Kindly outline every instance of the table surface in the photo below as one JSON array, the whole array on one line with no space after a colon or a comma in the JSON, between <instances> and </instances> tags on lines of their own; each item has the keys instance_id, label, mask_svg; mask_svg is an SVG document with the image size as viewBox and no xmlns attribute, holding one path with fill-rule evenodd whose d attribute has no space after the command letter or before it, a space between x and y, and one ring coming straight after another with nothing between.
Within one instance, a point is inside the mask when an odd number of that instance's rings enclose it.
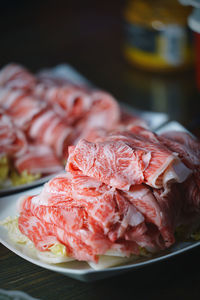
<instances>
[{"instance_id":1,"label":"table surface","mask_svg":"<svg viewBox=\"0 0 200 300\"><path fill-rule=\"evenodd\" d=\"M15 61L24 64L33 71L43 67L50 67L63 62L68 62L98 86L113 93L115 97L138 108L168 113L170 119L175 119L200 136L200 125L199 94L195 86L194 70L182 73L164 75L143 72L136 69L125 61L122 54L123 38L123 31L121 17L122 1L117 1L114 7L112 1L105 6L106 0L94 7L91 1L86 1L84 5L80 4L78 11L72 1L69 7L62 0L60 6L55 6L54 1L45 1L38 7L32 0L28 10L26 5L19 8L11 1L7 1L14 5L11 10L6 4L0 14L0 32L1 36L0 59L1 66L11 61ZM0 244L0 288L11 290L20 290L40 299L109 299L158 299L200 299L200 286L199 249L194 249L189 252L162 262L126 274L92 283L84 283L41 268L30 263L17 256Z\"/></svg>"},{"instance_id":2,"label":"table surface","mask_svg":"<svg viewBox=\"0 0 200 300\"><path fill-rule=\"evenodd\" d=\"M42 299L63 299L72 300L85 299L90 300L94 299L98 300L105 299L128 299L129 295L131 299L161 299L165 300L172 299L199 299L200 289L199 280L200 282L199 253L199 249L195 249L185 254L178 256L166 261L115 277L91 283L84 283L47 270L43 269L24 260L0 245L0 264L1 268L0 277L0 288L11 290L15 289L23 291L34 297Z\"/></svg>"}]
</instances>

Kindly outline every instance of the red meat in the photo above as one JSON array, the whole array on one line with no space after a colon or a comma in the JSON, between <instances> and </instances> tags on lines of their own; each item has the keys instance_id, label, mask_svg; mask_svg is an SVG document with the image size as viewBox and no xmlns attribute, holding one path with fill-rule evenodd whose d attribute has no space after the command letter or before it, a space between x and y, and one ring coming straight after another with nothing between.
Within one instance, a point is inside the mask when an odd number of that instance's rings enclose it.
<instances>
[{"instance_id":1,"label":"red meat","mask_svg":"<svg viewBox=\"0 0 200 300\"><path fill-rule=\"evenodd\" d=\"M49 174L58 172L62 170L63 166L62 165L53 152L52 149L45 145L29 145L27 151L23 155L23 156L18 157L14 162L15 166L19 173L26 171L30 174Z\"/></svg>"},{"instance_id":2,"label":"red meat","mask_svg":"<svg viewBox=\"0 0 200 300\"><path fill-rule=\"evenodd\" d=\"M35 80L34 76L29 73L25 68L19 65L12 63L14 64L9 64L4 67L0 72L0 86L5 86L12 89L32 89L35 85L36 80Z\"/></svg>"},{"instance_id":3,"label":"red meat","mask_svg":"<svg viewBox=\"0 0 200 300\"><path fill-rule=\"evenodd\" d=\"M21 130L16 128L9 117L5 113L1 108L0 111L0 154L4 154L9 156L12 157L18 157L24 154L27 149L27 141L25 136Z\"/></svg>"}]
</instances>

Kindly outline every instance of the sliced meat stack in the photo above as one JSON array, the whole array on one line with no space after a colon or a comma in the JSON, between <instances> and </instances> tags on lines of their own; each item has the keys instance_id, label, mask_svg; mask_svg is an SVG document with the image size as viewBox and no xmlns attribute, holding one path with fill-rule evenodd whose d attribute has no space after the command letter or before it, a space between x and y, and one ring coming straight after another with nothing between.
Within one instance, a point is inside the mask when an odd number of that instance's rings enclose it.
<instances>
[{"instance_id":1,"label":"sliced meat stack","mask_svg":"<svg viewBox=\"0 0 200 300\"><path fill-rule=\"evenodd\" d=\"M45 145L49 150L47 152L50 156L49 161L51 161L52 154L60 165L64 163L68 156L68 145L76 145L81 138L86 138L91 141L106 134L110 130L117 128L126 127L139 122L145 126L145 122L137 117L131 116L124 117L124 113L122 113L117 102L112 96L105 92L92 89L87 86L82 86L72 83L70 78L66 78L54 76L51 72L41 72L35 76L22 66L15 64L9 64L0 71L0 107L10 119L19 132L25 136L27 141L27 147L32 147L28 150L26 158L31 156L34 161L34 156L30 155L33 148L36 149L40 143L43 150ZM15 165L18 171L23 170L27 167L27 172L31 170L33 164L28 164L24 157L18 159ZM36 165L37 165L39 147L36 151ZM45 166L42 174L46 174L47 169ZM55 170L50 167L49 170Z\"/></svg>"},{"instance_id":2,"label":"sliced meat stack","mask_svg":"<svg viewBox=\"0 0 200 300\"><path fill-rule=\"evenodd\" d=\"M153 253L170 247L175 241L174 233L177 226L191 221L191 214L196 219L199 206L199 194L195 191L187 198L192 184L195 177L195 188L199 190L200 143L185 133L171 133L159 136L140 126L132 126L130 130L116 130L97 138L92 142L83 139L79 141L77 145L69 147L69 156L66 168L66 173L54 178L46 184L39 195L20 199L19 206L19 230L33 241L38 250L45 251L57 242L65 244L68 255L78 260L98 262L99 255L105 254L110 251L122 256L139 255L143 248Z\"/></svg>"},{"instance_id":3,"label":"sliced meat stack","mask_svg":"<svg viewBox=\"0 0 200 300\"><path fill-rule=\"evenodd\" d=\"M24 134L20 129L16 129L9 116L7 115L6 114L4 110L0 108L0 157L6 155L4 156L14 157L18 157L23 156L27 149L27 142L26 138Z\"/></svg>"},{"instance_id":4,"label":"sliced meat stack","mask_svg":"<svg viewBox=\"0 0 200 300\"><path fill-rule=\"evenodd\" d=\"M16 127L9 116L0 108L0 158L5 156L11 161L12 169L15 165L16 170L21 174L24 170L30 174L49 174L57 172L63 169L62 165L58 159L51 148L45 145L39 144L41 145L32 144L28 141L23 131Z\"/></svg>"}]
</instances>

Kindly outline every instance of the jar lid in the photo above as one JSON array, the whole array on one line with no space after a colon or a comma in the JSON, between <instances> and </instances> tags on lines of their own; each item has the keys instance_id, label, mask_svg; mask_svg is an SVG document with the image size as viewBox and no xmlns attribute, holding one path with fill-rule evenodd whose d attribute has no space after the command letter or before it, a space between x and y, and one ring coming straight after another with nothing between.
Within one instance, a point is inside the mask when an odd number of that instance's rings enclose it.
<instances>
[{"instance_id":1,"label":"jar lid","mask_svg":"<svg viewBox=\"0 0 200 300\"><path fill-rule=\"evenodd\" d=\"M180 3L184 5L190 5L196 7L200 7L200 0L179 0Z\"/></svg>"},{"instance_id":2,"label":"jar lid","mask_svg":"<svg viewBox=\"0 0 200 300\"><path fill-rule=\"evenodd\" d=\"M191 29L195 32L200 33L200 8L196 8L192 11L194 12L188 17L188 24Z\"/></svg>"}]
</instances>

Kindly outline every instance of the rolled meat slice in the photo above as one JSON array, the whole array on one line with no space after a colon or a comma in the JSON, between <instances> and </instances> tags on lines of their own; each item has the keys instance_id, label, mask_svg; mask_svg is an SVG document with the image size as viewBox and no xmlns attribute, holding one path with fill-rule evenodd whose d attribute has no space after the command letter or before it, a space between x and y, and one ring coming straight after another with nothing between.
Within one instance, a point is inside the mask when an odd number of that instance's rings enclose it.
<instances>
[{"instance_id":1,"label":"rolled meat slice","mask_svg":"<svg viewBox=\"0 0 200 300\"><path fill-rule=\"evenodd\" d=\"M55 173L60 171L64 168L63 167L61 163L55 155L51 148L45 145L29 145L27 151L21 156L16 159L15 158L14 164L18 172L21 173L26 170L29 174L50 174Z\"/></svg>"},{"instance_id":2,"label":"rolled meat slice","mask_svg":"<svg viewBox=\"0 0 200 300\"><path fill-rule=\"evenodd\" d=\"M35 95L41 99L46 101L51 104L55 111L59 115L67 120L68 124L72 124L81 118L90 109L92 104L91 97L84 91L77 87L72 85L70 86L52 86L44 87L40 84L36 86L34 91Z\"/></svg>"},{"instance_id":3,"label":"rolled meat slice","mask_svg":"<svg viewBox=\"0 0 200 300\"><path fill-rule=\"evenodd\" d=\"M29 139L45 144L53 148L57 156L61 158L65 158L66 157L65 153L67 153L67 146L71 143L70 138L72 132L72 128L67 125L67 123L56 114L51 107L50 107L44 102L42 102L21 90L10 90L6 88L0 90L0 106L4 108L16 126L25 131Z\"/></svg>"},{"instance_id":4,"label":"rolled meat slice","mask_svg":"<svg viewBox=\"0 0 200 300\"><path fill-rule=\"evenodd\" d=\"M103 128L107 130L110 130L116 127L116 126L120 120L120 109L118 104L116 100L109 94L105 92L101 91L94 91L90 93L91 101L91 103L90 108L83 118L78 122L77 127L79 128L83 128L86 132L92 128Z\"/></svg>"},{"instance_id":5,"label":"rolled meat slice","mask_svg":"<svg viewBox=\"0 0 200 300\"><path fill-rule=\"evenodd\" d=\"M19 157L25 153L27 149L27 142L26 138L24 134L20 129L16 128L9 117L5 113L1 108L0 111L0 153L4 154L11 157Z\"/></svg>"},{"instance_id":6,"label":"rolled meat slice","mask_svg":"<svg viewBox=\"0 0 200 300\"><path fill-rule=\"evenodd\" d=\"M2 86L6 87L10 89L23 89L27 90L32 89L35 85L36 81L34 77L30 72L20 65L18 65L13 63L5 66L0 72L0 86Z\"/></svg>"},{"instance_id":7,"label":"rolled meat slice","mask_svg":"<svg viewBox=\"0 0 200 300\"><path fill-rule=\"evenodd\" d=\"M0 106L4 109L5 109L7 114L9 115L16 126L25 131L28 127L33 118L43 110L45 109L46 105L45 103L40 102L25 91L21 90L11 90L7 88L4 88L0 89Z\"/></svg>"},{"instance_id":8,"label":"rolled meat slice","mask_svg":"<svg viewBox=\"0 0 200 300\"><path fill-rule=\"evenodd\" d=\"M67 148L69 144L70 146L71 140L71 136L73 132L73 131L72 127L68 126L54 111L50 109L46 109L39 114L33 119L29 128L28 134L30 138L37 141L47 145L54 149L55 152L58 157L62 158L66 158L67 156Z\"/></svg>"}]
</instances>

